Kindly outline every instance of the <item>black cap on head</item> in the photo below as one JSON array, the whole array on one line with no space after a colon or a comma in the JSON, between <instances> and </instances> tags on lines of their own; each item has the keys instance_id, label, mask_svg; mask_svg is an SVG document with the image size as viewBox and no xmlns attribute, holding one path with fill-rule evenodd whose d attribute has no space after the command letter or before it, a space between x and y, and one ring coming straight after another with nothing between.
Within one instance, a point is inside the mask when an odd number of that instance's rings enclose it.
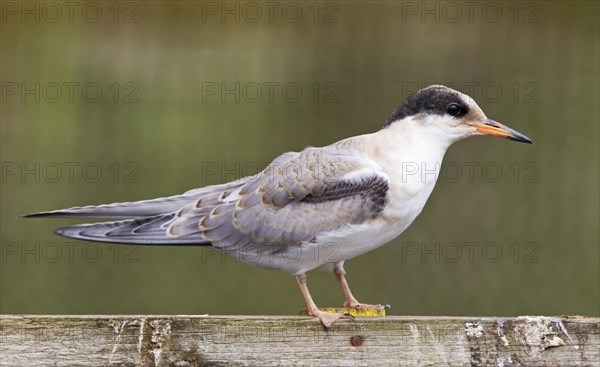
<instances>
[{"instance_id":1,"label":"black cap on head","mask_svg":"<svg viewBox=\"0 0 600 367\"><path fill-rule=\"evenodd\" d=\"M456 91L447 87L439 85L432 85L416 92L408 96L405 100L388 118L384 127L389 126L392 122L421 113L443 115L447 113L447 109L450 104L455 103L459 106L458 114L453 114L454 117L459 118L467 114L469 109L467 105Z\"/></svg>"}]
</instances>

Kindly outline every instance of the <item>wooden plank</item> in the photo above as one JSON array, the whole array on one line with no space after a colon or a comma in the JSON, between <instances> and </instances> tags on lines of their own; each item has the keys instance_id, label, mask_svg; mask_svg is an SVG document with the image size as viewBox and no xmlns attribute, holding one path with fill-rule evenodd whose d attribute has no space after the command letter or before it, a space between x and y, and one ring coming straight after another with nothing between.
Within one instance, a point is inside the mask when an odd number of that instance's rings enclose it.
<instances>
[{"instance_id":1,"label":"wooden plank","mask_svg":"<svg viewBox=\"0 0 600 367\"><path fill-rule=\"evenodd\" d=\"M354 321L345 320L335 323L332 331L326 332L315 319L297 316L102 316L86 315L82 316L2 315L0 319L0 365L5 366L297 366L410 366L437 365L460 366L517 366L528 365L585 366L600 365L600 318L578 317L470 317L398 316L358 318Z\"/></svg>"}]
</instances>

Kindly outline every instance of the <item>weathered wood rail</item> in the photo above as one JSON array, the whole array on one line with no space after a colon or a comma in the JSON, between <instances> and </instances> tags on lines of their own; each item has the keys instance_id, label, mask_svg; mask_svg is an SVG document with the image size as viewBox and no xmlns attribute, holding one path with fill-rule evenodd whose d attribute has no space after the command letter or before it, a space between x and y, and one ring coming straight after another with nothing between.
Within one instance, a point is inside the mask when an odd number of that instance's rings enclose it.
<instances>
[{"instance_id":1,"label":"weathered wood rail","mask_svg":"<svg viewBox=\"0 0 600 367\"><path fill-rule=\"evenodd\" d=\"M600 318L580 317L554 317L528 316L512 318L490 317L430 317L408 316L368 317L336 323L332 331L324 331L318 322L308 317L288 316L88 316L1 315L0 320L0 366L285 366L522 366L600 366Z\"/></svg>"}]
</instances>

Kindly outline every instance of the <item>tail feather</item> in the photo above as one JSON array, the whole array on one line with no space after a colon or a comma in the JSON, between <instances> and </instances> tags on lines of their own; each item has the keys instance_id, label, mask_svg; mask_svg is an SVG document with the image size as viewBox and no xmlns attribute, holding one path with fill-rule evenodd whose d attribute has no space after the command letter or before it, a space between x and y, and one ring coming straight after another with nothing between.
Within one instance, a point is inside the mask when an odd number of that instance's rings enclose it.
<instances>
[{"instance_id":1,"label":"tail feather","mask_svg":"<svg viewBox=\"0 0 600 367\"><path fill-rule=\"evenodd\" d=\"M34 213L23 215L24 218L47 217L79 217L102 218L128 218L153 216L177 211L201 197L238 187L247 181L246 178L224 184L189 190L183 194L155 199L132 202L124 202L100 205L79 207Z\"/></svg>"},{"instance_id":2,"label":"tail feather","mask_svg":"<svg viewBox=\"0 0 600 367\"><path fill-rule=\"evenodd\" d=\"M181 245L210 246L211 242L201 237L199 231L191 231L187 234L175 237L167 235L167 228L174 219L178 211L189 205L197 206L200 198L207 207L220 201L221 195L241 187L248 179L244 178L229 183L190 190L180 195L140 201L116 203L93 206L77 207L29 214L21 216L26 218L41 217L79 217L102 218L117 218L122 220L116 221L73 225L55 230L56 234L65 237L90 241L126 244L161 245Z\"/></svg>"},{"instance_id":3,"label":"tail feather","mask_svg":"<svg viewBox=\"0 0 600 367\"><path fill-rule=\"evenodd\" d=\"M40 212L23 215L24 218L45 217L81 217L104 218L126 218L152 216L176 211L197 197L197 195L182 194L182 195L174 196L156 199L133 202L127 202L107 204L94 206L76 207L51 211Z\"/></svg>"},{"instance_id":4,"label":"tail feather","mask_svg":"<svg viewBox=\"0 0 600 367\"><path fill-rule=\"evenodd\" d=\"M198 233L175 238L167 236L166 229L173 219L176 213L164 214L145 218L87 224L82 224L59 228L55 230L55 234L69 238L91 241L111 243L128 244L161 245L182 245L211 246L210 242L202 239Z\"/></svg>"}]
</instances>

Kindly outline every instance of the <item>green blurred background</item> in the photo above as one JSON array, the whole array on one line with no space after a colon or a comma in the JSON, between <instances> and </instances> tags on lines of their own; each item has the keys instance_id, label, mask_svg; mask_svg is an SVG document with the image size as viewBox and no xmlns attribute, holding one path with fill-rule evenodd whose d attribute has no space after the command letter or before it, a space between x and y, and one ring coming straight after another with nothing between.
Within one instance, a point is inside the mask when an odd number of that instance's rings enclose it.
<instances>
[{"instance_id":1,"label":"green blurred background","mask_svg":"<svg viewBox=\"0 0 600 367\"><path fill-rule=\"evenodd\" d=\"M51 234L54 228L82 221L65 219L29 220L15 218L22 213L73 206L144 199L180 193L188 189L223 182L251 173L284 151L324 145L349 136L376 131L405 96L417 87L441 82L470 93L488 115L532 137L534 146L485 137L474 138L454 145L445 156L446 169L422 214L400 238L377 250L346 263L350 285L361 302L392 304L391 314L446 315L599 314L599 3L594 1L496 2L491 6L476 2L471 13L462 3L363 1L278 3L272 13L261 3L222 2L158 1L143 3L102 1L76 4L71 13L63 3L2 2L1 45L1 152L2 156L0 309L2 313L129 314L294 314L305 305L292 277L285 272L259 270L199 247L125 247L70 241ZM319 270L309 273L309 285L318 306L339 306L343 299L331 273ZM234 89L234 94L221 95L222 89ZM272 99L267 85L274 85ZM263 95L256 97L257 84Z\"/></svg>"}]
</instances>

